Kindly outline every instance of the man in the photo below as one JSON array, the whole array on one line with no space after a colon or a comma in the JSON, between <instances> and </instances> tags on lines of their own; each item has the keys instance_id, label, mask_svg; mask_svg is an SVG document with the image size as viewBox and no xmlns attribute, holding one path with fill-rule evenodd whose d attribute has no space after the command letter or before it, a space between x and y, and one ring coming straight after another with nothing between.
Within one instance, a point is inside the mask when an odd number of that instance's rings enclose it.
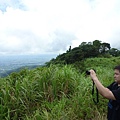
<instances>
[{"instance_id":1,"label":"man","mask_svg":"<svg viewBox=\"0 0 120 120\"><path fill-rule=\"evenodd\" d=\"M120 120L120 64L118 67L117 65L114 69L114 76L115 82L114 82L106 88L107 87L104 87L98 79L98 78L94 70L91 69L90 72L90 76L98 90L101 95L106 98L109 99L108 108L108 112L107 116L108 120Z\"/></svg>"}]
</instances>

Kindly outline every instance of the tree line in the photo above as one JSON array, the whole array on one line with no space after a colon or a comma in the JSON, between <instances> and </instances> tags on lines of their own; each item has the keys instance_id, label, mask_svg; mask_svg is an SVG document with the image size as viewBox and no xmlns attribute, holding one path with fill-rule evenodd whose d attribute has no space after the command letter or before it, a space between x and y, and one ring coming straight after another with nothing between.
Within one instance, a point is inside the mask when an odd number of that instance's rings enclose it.
<instances>
[{"instance_id":1,"label":"tree line","mask_svg":"<svg viewBox=\"0 0 120 120\"><path fill-rule=\"evenodd\" d=\"M52 63L53 64L63 63L66 64L72 64L79 61L83 60L87 58L98 57L109 57L113 56L116 57L120 56L120 50L119 50L116 48L111 48L110 44L105 42L101 42L100 40L95 40L92 42L82 42L79 46L72 49L70 45L69 49L64 53L59 55L54 59L52 59L47 63L46 64L48 65Z\"/></svg>"}]
</instances>

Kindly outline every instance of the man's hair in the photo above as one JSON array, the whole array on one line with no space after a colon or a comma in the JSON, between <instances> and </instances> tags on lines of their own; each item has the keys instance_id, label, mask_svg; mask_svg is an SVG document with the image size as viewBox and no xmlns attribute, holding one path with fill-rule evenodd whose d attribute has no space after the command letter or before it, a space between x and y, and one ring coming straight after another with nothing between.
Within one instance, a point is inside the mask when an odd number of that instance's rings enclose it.
<instances>
[{"instance_id":1,"label":"man's hair","mask_svg":"<svg viewBox=\"0 0 120 120\"><path fill-rule=\"evenodd\" d=\"M116 69L120 71L120 65L116 66L115 65L114 70Z\"/></svg>"}]
</instances>

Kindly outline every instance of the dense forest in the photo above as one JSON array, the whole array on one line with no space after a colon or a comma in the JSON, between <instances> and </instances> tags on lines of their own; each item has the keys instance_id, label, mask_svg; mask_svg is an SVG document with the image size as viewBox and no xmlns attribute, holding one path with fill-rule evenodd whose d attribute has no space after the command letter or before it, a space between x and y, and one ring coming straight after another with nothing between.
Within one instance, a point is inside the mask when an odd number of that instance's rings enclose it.
<instances>
[{"instance_id":1,"label":"dense forest","mask_svg":"<svg viewBox=\"0 0 120 120\"><path fill-rule=\"evenodd\" d=\"M66 53L61 54L59 55L54 59L53 59L46 64L49 65L52 63L55 64L62 63L67 64L71 64L75 63L79 61L85 60L86 58L101 57L112 57L112 56L116 57L120 56L120 50L119 50L116 48L111 48L111 47L109 43L102 42L99 40L95 40L92 42L82 42L79 46L72 49L71 50L71 45L69 48L66 52Z\"/></svg>"}]
</instances>

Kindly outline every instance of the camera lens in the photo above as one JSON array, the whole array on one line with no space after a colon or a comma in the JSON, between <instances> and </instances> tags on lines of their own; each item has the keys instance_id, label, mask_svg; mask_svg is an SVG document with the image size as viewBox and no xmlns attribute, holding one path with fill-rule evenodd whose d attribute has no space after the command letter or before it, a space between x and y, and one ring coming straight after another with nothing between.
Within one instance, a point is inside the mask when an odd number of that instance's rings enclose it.
<instances>
[{"instance_id":1,"label":"camera lens","mask_svg":"<svg viewBox=\"0 0 120 120\"><path fill-rule=\"evenodd\" d=\"M88 69L86 72L87 75L90 75L90 71Z\"/></svg>"}]
</instances>

